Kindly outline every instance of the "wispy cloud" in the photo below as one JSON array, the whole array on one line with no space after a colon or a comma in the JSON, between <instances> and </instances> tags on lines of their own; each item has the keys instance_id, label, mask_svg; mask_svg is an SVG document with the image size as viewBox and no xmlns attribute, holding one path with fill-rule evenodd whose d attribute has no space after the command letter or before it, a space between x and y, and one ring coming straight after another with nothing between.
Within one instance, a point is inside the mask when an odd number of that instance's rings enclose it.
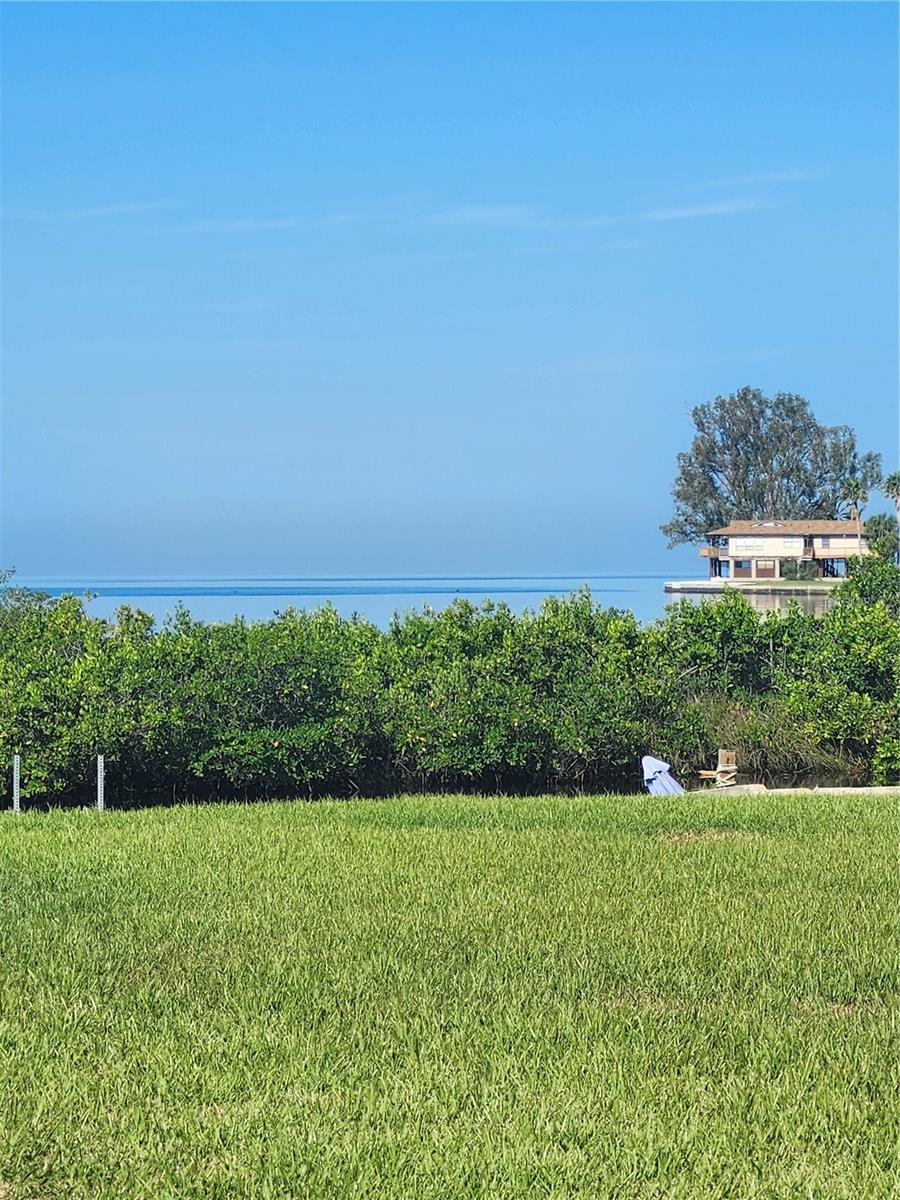
<instances>
[{"instance_id":1,"label":"wispy cloud","mask_svg":"<svg viewBox=\"0 0 900 1200\"><path fill-rule=\"evenodd\" d=\"M426 224L545 232L588 231L628 223L647 223L688 220L753 212L771 205L755 197L739 197L726 200L619 214L553 215L543 213L535 207L521 204L469 204L438 210L424 217ZM238 235L344 226L371 220L382 222L410 218L406 217L339 211L319 214L248 215L237 217L204 217L167 226L164 231L186 234ZM140 206L135 205L81 210L80 216L107 216L153 211L162 205Z\"/></svg>"},{"instance_id":2,"label":"wispy cloud","mask_svg":"<svg viewBox=\"0 0 900 1200\"><path fill-rule=\"evenodd\" d=\"M76 221L144 215L176 208L176 202L164 200L142 202L114 203L57 211L32 211L12 212L5 214L12 219L45 223L62 223Z\"/></svg>"},{"instance_id":3,"label":"wispy cloud","mask_svg":"<svg viewBox=\"0 0 900 1200\"><path fill-rule=\"evenodd\" d=\"M674 207L605 214L551 214L532 205L517 203L470 203L430 210L420 202L429 196L421 193L405 198L403 203L382 205L367 211L338 210L329 212L247 214L235 216L202 216L156 227L155 232L175 234L219 236L251 236L259 234L335 228L367 222L382 225L406 226L412 224L530 233L584 233L624 225L691 220L747 213L770 207L771 203L750 195ZM176 206L171 202L156 202L108 205L56 213L32 213L27 216L33 220L59 221L147 214Z\"/></svg>"},{"instance_id":4,"label":"wispy cloud","mask_svg":"<svg viewBox=\"0 0 900 1200\"><path fill-rule=\"evenodd\" d=\"M372 262L423 265L441 264L565 254L570 253L598 253L631 251L643 248L640 241L633 239L600 243L587 241L548 243L506 246L495 243L487 247L440 251L423 251L389 252L367 255L351 260L357 263L368 263Z\"/></svg>"},{"instance_id":5,"label":"wispy cloud","mask_svg":"<svg viewBox=\"0 0 900 1200\"><path fill-rule=\"evenodd\" d=\"M358 214L341 212L321 215L293 214L278 216L246 216L234 218L203 218L166 227L166 232L183 233L234 235L284 231L308 228L320 228L324 226L337 226L355 223L361 219Z\"/></svg>"},{"instance_id":6,"label":"wispy cloud","mask_svg":"<svg viewBox=\"0 0 900 1200\"><path fill-rule=\"evenodd\" d=\"M827 177L828 173L825 169L796 166L773 171L719 178L710 181L711 186L719 186L738 187L816 181Z\"/></svg>"},{"instance_id":7,"label":"wispy cloud","mask_svg":"<svg viewBox=\"0 0 900 1200\"><path fill-rule=\"evenodd\" d=\"M720 203L699 204L676 208L652 210L638 215L632 219L647 222L674 221L690 220L708 217L754 212L769 206L754 198L728 200Z\"/></svg>"},{"instance_id":8,"label":"wispy cloud","mask_svg":"<svg viewBox=\"0 0 900 1200\"><path fill-rule=\"evenodd\" d=\"M620 225L689 220L753 212L770 206L755 197L740 197L727 200L617 214L549 215L524 205L468 205L440 211L428 218L429 223L468 225L547 232L588 231Z\"/></svg>"}]
</instances>

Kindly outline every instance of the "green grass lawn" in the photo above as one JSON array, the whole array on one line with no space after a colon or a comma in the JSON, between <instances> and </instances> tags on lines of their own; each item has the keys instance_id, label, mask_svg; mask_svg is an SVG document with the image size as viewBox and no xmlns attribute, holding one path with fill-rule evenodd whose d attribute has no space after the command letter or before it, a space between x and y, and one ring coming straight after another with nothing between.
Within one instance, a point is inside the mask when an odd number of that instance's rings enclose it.
<instances>
[{"instance_id":1,"label":"green grass lawn","mask_svg":"<svg viewBox=\"0 0 900 1200\"><path fill-rule=\"evenodd\" d=\"M897 806L886 797L710 797L489 799L449 797L90 813L2 814L0 824L0 1196L136 1200L247 1198L661 1197L887 1197L896 1194L897 1056L891 1033L896 960Z\"/></svg>"}]
</instances>

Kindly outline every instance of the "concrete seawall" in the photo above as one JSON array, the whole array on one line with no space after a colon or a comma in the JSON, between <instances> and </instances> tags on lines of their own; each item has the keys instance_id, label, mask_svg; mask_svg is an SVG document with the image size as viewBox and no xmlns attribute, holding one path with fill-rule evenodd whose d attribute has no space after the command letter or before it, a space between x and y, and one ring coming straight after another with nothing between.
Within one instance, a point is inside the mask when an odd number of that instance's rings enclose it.
<instances>
[{"instance_id":1,"label":"concrete seawall","mask_svg":"<svg viewBox=\"0 0 900 1200\"><path fill-rule=\"evenodd\" d=\"M721 788L711 787L690 789L686 794L693 796L762 795L857 795L890 796L900 799L900 785L872 786L819 786L771 787L757 783L747 783L734 785Z\"/></svg>"},{"instance_id":2,"label":"concrete seawall","mask_svg":"<svg viewBox=\"0 0 900 1200\"><path fill-rule=\"evenodd\" d=\"M749 592L755 595L802 596L820 597L829 595L842 579L809 581L771 580L694 579L696 580L667 581L663 589L667 593L721 594L730 589Z\"/></svg>"}]
</instances>

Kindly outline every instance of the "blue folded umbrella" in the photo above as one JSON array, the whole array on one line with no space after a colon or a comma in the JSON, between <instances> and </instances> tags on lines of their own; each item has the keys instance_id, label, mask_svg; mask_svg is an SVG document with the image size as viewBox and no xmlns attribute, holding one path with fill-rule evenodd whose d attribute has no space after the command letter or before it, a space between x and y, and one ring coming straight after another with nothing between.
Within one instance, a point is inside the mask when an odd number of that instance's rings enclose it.
<instances>
[{"instance_id":1,"label":"blue folded umbrella","mask_svg":"<svg viewBox=\"0 0 900 1200\"><path fill-rule=\"evenodd\" d=\"M645 787L652 794L679 794L684 792L684 788L671 776L669 764L652 756L647 755L642 758L642 768Z\"/></svg>"}]
</instances>

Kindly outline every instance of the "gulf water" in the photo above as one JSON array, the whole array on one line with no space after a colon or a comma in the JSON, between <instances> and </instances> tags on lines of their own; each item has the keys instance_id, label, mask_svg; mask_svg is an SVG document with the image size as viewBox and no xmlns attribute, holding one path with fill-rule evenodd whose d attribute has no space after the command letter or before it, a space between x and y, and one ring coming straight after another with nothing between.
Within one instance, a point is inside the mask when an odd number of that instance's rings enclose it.
<instances>
[{"instance_id":1,"label":"gulf water","mask_svg":"<svg viewBox=\"0 0 900 1200\"><path fill-rule=\"evenodd\" d=\"M181 604L195 617L207 621L227 621L239 615L251 620L264 620L290 607L307 610L330 602L344 616L356 613L385 629L393 614L428 606L439 610L460 596L477 605L487 599L506 602L515 612L538 608L546 597L567 595L586 585L602 606L632 610L641 621L655 619L674 598L664 594L665 575L605 574L512 576L381 576L218 578L94 577L15 576L14 584L43 591L55 597L65 594L88 595L87 608L93 615L112 616L123 603L151 613L160 623Z\"/></svg>"}]
</instances>

